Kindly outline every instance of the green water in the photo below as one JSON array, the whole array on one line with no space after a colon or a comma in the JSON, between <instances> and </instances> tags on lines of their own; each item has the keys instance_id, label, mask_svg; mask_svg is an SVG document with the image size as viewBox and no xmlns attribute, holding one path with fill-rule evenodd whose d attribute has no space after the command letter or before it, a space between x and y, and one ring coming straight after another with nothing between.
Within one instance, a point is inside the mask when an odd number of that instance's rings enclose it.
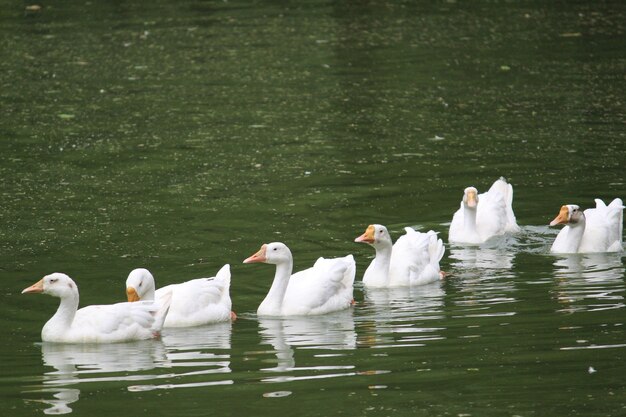
<instances>
[{"instance_id":1,"label":"green water","mask_svg":"<svg viewBox=\"0 0 626 417\"><path fill-rule=\"evenodd\" d=\"M457 1L262 2L212 1L41 2L39 10L25 9L30 3L0 1L0 275L2 282L0 331L0 414L15 416L67 413L89 416L131 415L196 416L290 415L299 416L617 416L626 414L624 299L624 259L620 254L558 257L547 254L557 230L546 226L565 202L591 206L594 198L626 197L623 166L626 161L626 6L623 2ZM235 324L165 331L162 340L109 346L60 346L40 343L40 329L59 303L53 298L19 293L47 273L65 271L78 282L82 305L122 301L127 272L141 266L151 269L160 285L214 274L225 262L232 264L232 300L239 319ZM439 231L447 243L447 227L467 185L485 189L500 176L506 176L515 188L514 208L523 233L496 245L466 248L447 245L442 267L449 274L444 282L408 291L365 291L359 281L374 251L352 241L371 223L387 224L395 240L407 225ZM266 241L286 242L294 253L296 270L310 266L319 256L355 255L357 262L356 306L349 312L308 319L259 320L254 312L270 286L271 266L240 264Z\"/></svg>"}]
</instances>

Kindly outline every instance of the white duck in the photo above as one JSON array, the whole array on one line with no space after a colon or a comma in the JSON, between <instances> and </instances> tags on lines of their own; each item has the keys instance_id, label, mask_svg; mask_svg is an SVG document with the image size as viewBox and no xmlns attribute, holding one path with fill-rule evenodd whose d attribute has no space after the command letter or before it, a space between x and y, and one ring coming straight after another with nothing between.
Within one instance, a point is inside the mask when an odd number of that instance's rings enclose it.
<instances>
[{"instance_id":1,"label":"white duck","mask_svg":"<svg viewBox=\"0 0 626 417\"><path fill-rule=\"evenodd\" d=\"M363 278L364 285L368 287L385 287L416 286L434 282L442 278L443 274L440 270L439 262L442 258L445 250L442 240L437 238L437 234L432 230L426 233L418 232L409 227L405 228L406 234L402 236L392 246L392 240L386 227L378 224L369 225L363 234L355 239L355 242L362 242L370 244L376 251L376 255L365 272Z\"/></svg>"},{"instance_id":2,"label":"white duck","mask_svg":"<svg viewBox=\"0 0 626 417\"><path fill-rule=\"evenodd\" d=\"M515 233L520 230L512 209L513 191L512 185L506 182L504 178L497 179L486 193L478 194L476 187L469 187L464 190L464 195L459 209L454 214L449 230L449 241L455 243L480 244L492 237L509 233Z\"/></svg>"},{"instance_id":3,"label":"white duck","mask_svg":"<svg viewBox=\"0 0 626 417\"><path fill-rule=\"evenodd\" d=\"M550 227L561 223L566 225L558 234L551 248L551 253L582 253L605 252L617 252L622 250L623 214L624 207L621 199L616 198L607 206L601 199L595 199L596 207L583 211L576 205L566 205L562 206L558 215L550 224Z\"/></svg>"},{"instance_id":4,"label":"white duck","mask_svg":"<svg viewBox=\"0 0 626 417\"><path fill-rule=\"evenodd\" d=\"M293 261L291 251L284 243L275 242L264 244L258 252L242 261L246 263L262 262L276 265L276 271L273 283L267 295L257 310L258 316L278 316L315 315L328 313L348 308L353 304L353 285L356 269L354 258L350 255L341 258L329 259L319 258L312 267L292 275Z\"/></svg>"},{"instance_id":5,"label":"white duck","mask_svg":"<svg viewBox=\"0 0 626 417\"><path fill-rule=\"evenodd\" d=\"M76 343L111 343L149 339L159 337L161 329L169 308L170 301L169 297L164 297L163 303L159 305L152 301L145 301L137 303L124 302L110 305L93 305L78 309L79 299L78 287L70 277L62 273L54 273L46 276L36 283L22 291L22 293L42 293L61 298L58 310L44 326L41 333L42 341L47 342Z\"/></svg>"},{"instance_id":6,"label":"white duck","mask_svg":"<svg viewBox=\"0 0 626 417\"><path fill-rule=\"evenodd\" d=\"M126 287L127 297L129 302L141 300L156 300L160 303L167 294L171 292L171 303L169 311L165 320L164 327L187 327L219 322L225 322L237 317L231 310L232 306L229 290L231 277L229 264L225 264L217 273L215 277L195 279L178 284L169 285L155 291L155 281L152 275L147 269L139 268L130 272L126 281Z\"/></svg>"}]
</instances>

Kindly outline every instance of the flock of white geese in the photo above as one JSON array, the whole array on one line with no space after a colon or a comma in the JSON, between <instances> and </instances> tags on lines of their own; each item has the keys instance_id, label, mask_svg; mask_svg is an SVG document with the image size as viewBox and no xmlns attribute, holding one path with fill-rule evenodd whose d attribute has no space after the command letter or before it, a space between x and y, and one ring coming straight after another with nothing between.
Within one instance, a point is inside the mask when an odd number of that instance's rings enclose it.
<instances>
[{"instance_id":1,"label":"flock of white geese","mask_svg":"<svg viewBox=\"0 0 626 417\"><path fill-rule=\"evenodd\" d=\"M79 297L77 284L64 273L51 273L21 293L44 293L60 298L59 308L41 330L42 341L69 343L109 343L158 338L163 327L186 327L235 320L230 295L230 266L226 263L213 278L201 278L156 289L153 275L146 269L141 268L131 271L126 282L128 302L106 305L93 305L78 309ZM353 255L331 259L319 258L311 268L294 273L292 253L284 243L274 242L262 245L259 251L242 262L247 263L267 263L276 265L275 276L269 292L256 311L259 316L319 315L345 309L354 304L353 287L356 271ZM394 244L386 227L373 223L354 241L370 244L377 253L363 275L364 287L411 287L430 283L444 278L439 263L445 252L444 244L433 230L423 233L410 228ZM564 205L550 225L565 225L556 238L551 248L552 253L618 252L622 250L623 202L617 198L608 205L596 198L596 207L583 211L576 205ZM459 209L454 214L449 230L449 241L459 244L480 244L494 237L520 231L512 208L513 188L501 177L484 193L479 194L475 187L466 187Z\"/></svg>"}]
</instances>

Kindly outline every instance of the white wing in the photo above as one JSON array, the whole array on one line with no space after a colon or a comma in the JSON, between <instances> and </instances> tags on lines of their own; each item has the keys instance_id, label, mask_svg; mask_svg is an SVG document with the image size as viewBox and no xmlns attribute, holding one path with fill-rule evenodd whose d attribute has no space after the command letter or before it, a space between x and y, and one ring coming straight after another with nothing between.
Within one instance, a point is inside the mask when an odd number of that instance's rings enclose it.
<instances>
[{"instance_id":1,"label":"white wing","mask_svg":"<svg viewBox=\"0 0 626 417\"><path fill-rule=\"evenodd\" d=\"M345 257L331 259L319 258L312 267L291 275L283 303L283 311L291 315L301 314L305 315L322 314L346 308L353 302L353 286L356 270L354 258L351 254Z\"/></svg>"},{"instance_id":2,"label":"white wing","mask_svg":"<svg viewBox=\"0 0 626 417\"><path fill-rule=\"evenodd\" d=\"M390 286L420 285L439 279L439 263L445 251L442 240L437 238L437 233L431 230L425 233L418 232L409 227L405 227L406 234L399 238L393 248L391 259L390 274Z\"/></svg>"},{"instance_id":3,"label":"white wing","mask_svg":"<svg viewBox=\"0 0 626 417\"><path fill-rule=\"evenodd\" d=\"M584 211L586 222L585 229L579 249L581 253L616 251L622 250L622 227L623 206L620 199L616 199L608 206L604 204L601 200L596 199L596 208L592 209L588 209Z\"/></svg>"},{"instance_id":4,"label":"white wing","mask_svg":"<svg viewBox=\"0 0 626 417\"><path fill-rule=\"evenodd\" d=\"M195 279L178 284L174 284L161 288L155 292L155 298L160 301L167 292L171 292L172 298L170 309L165 320L165 327L183 327L200 325L213 322L228 321L230 317L232 302L229 294L230 282L230 266L226 264L218 272L215 277Z\"/></svg>"},{"instance_id":5,"label":"white wing","mask_svg":"<svg viewBox=\"0 0 626 417\"><path fill-rule=\"evenodd\" d=\"M493 236L501 235L506 232L507 222L507 209L505 197L498 189L491 189L486 193L480 194L477 210L477 229L483 239L487 239Z\"/></svg>"},{"instance_id":6,"label":"white wing","mask_svg":"<svg viewBox=\"0 0 626 417\"><path fill-rule=\"evenodd\" d=\"M109 305L94 305L85 307L77 311L68 337L84 342L111 342L133 340L147 339L154 336L154 330L155 317L159 310L158 304L152 301L140 301L131 303L126 302Z\"/></svg>"}]
</instances>

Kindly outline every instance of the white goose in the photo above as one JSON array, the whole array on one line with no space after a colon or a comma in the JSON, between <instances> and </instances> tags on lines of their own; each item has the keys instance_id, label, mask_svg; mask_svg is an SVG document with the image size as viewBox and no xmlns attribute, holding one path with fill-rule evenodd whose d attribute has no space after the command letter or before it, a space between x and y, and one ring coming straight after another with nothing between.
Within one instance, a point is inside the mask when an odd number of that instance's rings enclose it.
<instances>
[{"instance_id":1,"label":"white goose","mask_svg":"<svg viewBox=\"0 0 626 417\"><path fill-rule=\"evenodd\" d=\"M348 308L353 304L353 285L356 269L354 258L350 255L341 258L329 259L319 258L312 267L292 275L293 261L291 251L284 243L275 242L264 244L258 252L242 261L246 263L262 262L276 265L276 271L273 283L267 295L257 310L258 316L280 316L313 315L323 314Z\"/></svg>"},{"instance_id":2,"label":"white goose","mask_svg":"<svg viewBox=\"0 0 626 417\"><path fill-rule=\"evenodd\" d=\"M551 253L582 253L605 252L617 252L622 250L623 214L624 207L621 199L616 198L607 206L601 199L595 199L596 207L583 211L576 205L566 205L562 206L558 215L550 224L550 227L561 223L566 225L558 234L551 248Z\"/></svg>"},{"instance_id":3,"label":"white goose","mask_svg":"<svg viewBox=\"0 0 626 417\"><path fill-rule=\"evenodd\" d=\"M365 272L363 278L364 285L368 287L385 287L416 286L434 282L442 278L443 274L440 270L439 262L442 258L445 250L442 240L437 238L437 234L432 230L426 233L418 232L409 227L405 228L406 234L402 236L392 246L392 240L386 227L378 224L369 225L363 234L355 239L355 242L369 243L376 251L376 255Z\"/></svg>"},{"instance_id":4,"label":"white goose","mask_svg":"<svg viewBox=\"0 0 626 417\"><path fill-rule=\"evenodd\" d=\"M232 320L237 316L231 311L232 305L229 290L231 277L229 264L225 264L217 273L215 277L195 279L178 284L174 284L155 290L155 281L152 275L147 269L139 268L130 272L126 281L126 287L127 297L129 302L141 300L156 300L160 303L167 294L171 292L171 303L169 311L165 320L164 327L187 327Z\"/></svg>"},{"instance_id":5,"label":"white goose","mask_svg":"<svg viewBox=\"0 0 626 417\"><path fill-rule=\"evenodd\" d=\"M76 343L111 343L149 339L159 337L161 329L169 308L170 300L166 295L162 304L158 305L152 301L145 301L137 303L126 302L108 305L93 305L78 309L79 299L78 287L70 277L62 273L54 273L46 276L36 283L22 291L22 293L42 293L54 296L61 299L58 310L44 326L41 333L42 341L47 342Z\"/></svg>"},{"instance_id":6,"label":"white goose","mask_svg":"<svg viewBox=\"0 0 626 417\"><path fill-rule=\"evenodd\" d=\"M520 230L512 209L513 191L512 185L506 182L504 178L497 179L486 193L478 194L476 187L469 187L464 190L464 195L459 209L454 215L449 230L449 241L454 243L477 244L483 243L492 237L509 233L515 233Z\"/></svg>"}]
</instances>

